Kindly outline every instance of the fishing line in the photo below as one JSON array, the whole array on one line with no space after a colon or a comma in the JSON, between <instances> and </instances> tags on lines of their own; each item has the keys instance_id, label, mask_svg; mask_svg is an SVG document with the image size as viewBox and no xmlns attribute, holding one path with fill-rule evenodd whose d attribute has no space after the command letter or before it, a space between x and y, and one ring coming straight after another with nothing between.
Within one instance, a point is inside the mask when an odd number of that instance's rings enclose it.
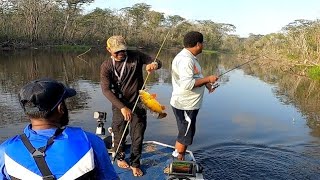
<instances>
[{"instance_id":1,"label":"fishing line","mask_svg":"<svg viewBox=\"0 0 320 180\"><path fill-rule=\"evenodd\" d=\"M131 121L127 121L126 125L121 138L117 147L114 158L113 157L113 162L114 162L118 152L119 148L124 137L126 131L130 122ZM157 59L164 44L170 32L170 30L169 30L164 39L159 49L153 62L156 62ZM148 72L142 87L141 90L143 90L147 81L147 80L149 77L150 73ZM135 102L133 109L132 108L132 113L133 113L136 107L139 100L140 96L138 96L136 101Z\"/></svg>"}]
</instances>

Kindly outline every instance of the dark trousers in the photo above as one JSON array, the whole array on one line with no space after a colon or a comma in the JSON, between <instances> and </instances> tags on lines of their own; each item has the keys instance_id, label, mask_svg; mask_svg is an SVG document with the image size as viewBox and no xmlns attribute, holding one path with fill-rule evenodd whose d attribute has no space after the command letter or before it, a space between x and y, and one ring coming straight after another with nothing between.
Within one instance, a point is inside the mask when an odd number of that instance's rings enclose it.
<instances>
[{"instance_id":1,"label":"dark trousers","mask_svg":"<svg viewBox=\"0 0 320 180\"><path fill-rule=\"evenodd\" d=\"M192 144L193 140L196 130L196 118L199 111L199 109L193 110L182 110L172 107L174 114L176 118L177 123L178 131L177 141L182 144L187 146ZM189 120L190 122L187 121Z\"/></svg>"},{"instance_id":2,"label":"dark trousers","mask_svg":"<svg viewBox=\"0 0 320 180\"><path fill-rule=\"evenodd\" d=\"M146 128L147 123L146 120L146 110L142 108L137 107L134 112L132 119L122 140L122 142L119 148L118 152L117 159L124 159L125 157L123 152L125 151L125 142L126 138L129 133L128 129L129 131L130 129L131 145L130 160L129 162L130 166L135 167L140 167L140 160L142 152L142 145ZM117 107L112 107L113 114L112 123L112 128L114 135L114 150L116 151L118 147L121 138L123 134L125 128L128 121L124 121L124 118L120 110L121 109L115 108Z\"/></svg>"}]
</instances>

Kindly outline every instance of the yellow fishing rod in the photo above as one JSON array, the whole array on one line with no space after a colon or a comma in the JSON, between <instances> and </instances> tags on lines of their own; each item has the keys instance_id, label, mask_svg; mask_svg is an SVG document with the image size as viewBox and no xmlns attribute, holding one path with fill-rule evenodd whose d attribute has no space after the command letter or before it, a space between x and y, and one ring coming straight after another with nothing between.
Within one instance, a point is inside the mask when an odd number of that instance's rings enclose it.
<instances>
[{"instance_id":1,"label":"yellow fishing rod","mask_svg":"<svg viewBox=\"0 0 320 180\"><path fill-rule=\"evenodd\" d=\"M119 148L124 137L126 131L130 122L131 121L127 121L125 128L123 132L120 140L116 150L115 155L112 162L114 162L116 157L119 150ZM157 59L167 38L169 34L170 30L169 30L164 39L159 49L153 62L156 62ZM149 77L150 73L147 73L147 75L144 82L142 88L141 86L141 90L143 90L147 81ZM133 113L136 107L139 100L140 96L138 96L135 102L134 106L132 110L132 114Z\"/></svg>"}]
</instances>

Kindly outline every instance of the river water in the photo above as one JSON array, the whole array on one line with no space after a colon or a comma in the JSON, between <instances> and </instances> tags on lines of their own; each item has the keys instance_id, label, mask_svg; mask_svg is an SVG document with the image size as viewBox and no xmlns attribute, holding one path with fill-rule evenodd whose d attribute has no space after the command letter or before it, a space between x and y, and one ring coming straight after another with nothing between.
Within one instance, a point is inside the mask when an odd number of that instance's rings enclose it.
<instances>
[{"instance_id":1,"label":"river water","mask_svg":"<svg viewBox=\"0 0 320 180\"><path fill-rule=\"evenodd\" d=\"M197 130L193 144L188 148L194 152L197 160L204 166L205 179L320 179L320 130L319 121L320 103L319 82L283 72L275 71L276 67L263 64L262 60L258 60L245 66L241 69L237 69L221 77L219 86L213 94L205 93L204 103L199 113L197 123ZM24 127L28 122L22 111L18 102L17 94L20 88L30 80L42 77L51 77L63 82L77 90L77 96L68 100L67 104L70 110L71 125L80 126L86 130L95 132L96 122L93 118L93 111L104 111L108 113L106 126L110 126L111 114L111 105L102 94L99 83L99 74L100 64L109 56L102 52L90 52L77 59L77 53L31 51L0 53L0 142L13 135L21 133ZM160 58L163 62L163 68L149 77L146 87L150 93L156 93L159 101L166 106L167 117L159 121L148 112L148 126L146 131L145 140L154 140L173 145L177 131L173 113L169 104L172 87L170 73L171 61L177 52L162 51ZM218 57L207 54L200 54L199 59L205 75L222 73L247 60L240 60L230 55L222 55ZM150 55L156 55L152 51Z\"/></svg>"}]
</instances>

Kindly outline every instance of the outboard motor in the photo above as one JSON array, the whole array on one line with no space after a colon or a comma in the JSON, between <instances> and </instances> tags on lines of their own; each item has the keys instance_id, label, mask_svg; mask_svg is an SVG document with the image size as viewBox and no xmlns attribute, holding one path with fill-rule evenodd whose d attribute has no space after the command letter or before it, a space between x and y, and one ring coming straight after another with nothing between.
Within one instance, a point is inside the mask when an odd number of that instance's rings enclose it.
<instances>
[{"instance_id":1,"label":"outboard motor","mask_svg":"<svg viewBox=\"0 0 320 180\"><path fill-rule=\"evenodd\" d=\"M94 112L94 119L96 119L98 124L97 123L96 131L96 135L98 135L104 142L109 154L113 156L114 156L114 153L112 149L113 145L113 136L112 129L110 126L108 129L109 135L106 135L105 127L104 126L105 121L106 123L106 119L107 113L105 112L100 112L96 111L98 112Z\"/></svg>"},{"instance_id":2,"label":"outboard motor","mask_svg":"<svg viewBox=\"0 0 320 180\"><path fill-rule=\"evenodd\" d=\"M97 119L98 125L97 123L96 134L98 135L105 136L105 131L104 124L106 121L106 117L107 113L105 112L100 112L96 111L98 112L94 112L94 119Z\"/></svg>"}]
</instances>

